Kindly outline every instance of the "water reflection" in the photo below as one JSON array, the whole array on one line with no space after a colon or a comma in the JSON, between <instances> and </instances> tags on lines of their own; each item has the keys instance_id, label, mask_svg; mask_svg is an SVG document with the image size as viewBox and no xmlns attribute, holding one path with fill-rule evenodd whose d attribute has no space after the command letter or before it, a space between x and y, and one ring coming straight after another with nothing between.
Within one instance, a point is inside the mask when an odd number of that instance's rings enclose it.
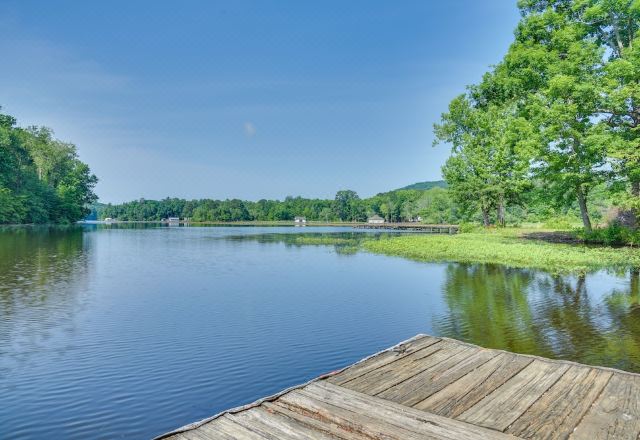
<instances>
[{"instance_id":1,"label":"water reflection","mask_svg":"<svg viewBox=\"0 0 640 440\"><path fill-rule=\"evenodd\" d=\"M277 233L237 234L221 237L221 239L237 242L255 242L263 244L283 244L287 247L320 246L332 247L337 255L355 255L360 249L361 243L365 240L376 240L390 236L399 235L403 233L383 232L384 233L364 231L350 232L329 232L319 233L309 229L294 233Z\"/></svg>"},{"instance_id":2,"label":"water reflection","mask_svg":"<svg viewBox=\"0 0 640 440\"><path fill-rule=\"evenodd\" d=\"M82 229L76 226L63 228L58 227L0 228L0 355L3 356L0 363L0 373L10 371L29 359L29 354L39 350L50 350L54 348L48 345L48 341L54 332L73 332L76 312L83 307L82 286L85 281L88 265L86 248L87 242Z\"/></svg>"},{"instance_id":3,"label":"water reflection","mask_svg":"<svg viewBox=\"0 0 640 440\"><path fill-rule=\"evenodd\" d=\"M623 276L610 274L604 271L580 276L559 276L533 270L513 269L491 265L467 265L449 264L446 269L446 280L441 290L449 312L434 319L434 328L438 334L468 341L483 346L561 359L568 359L583 363L608 366L640 372L640 319L638 270L633 270Z\"/></svg>"},{"instance_id":4,"label":"water reflection","mask_svg":"<svg viewBox=\"0 0 640 440\"><path fill-rule=\"evenodd\" d=\"M640 275L638 271L611 273L603 271L580 276L556 276L536 270L512 269L497 265L429 264L361 252L361 241L381 238L379 233L330 228L171 227L145 224L120 224L62 228L0 228L0 438L96 438L148 438L226 408L242 404L340 367L419 332L466 340L479 345L630 370L640 372Z\"/></svg>"}]
</instances>

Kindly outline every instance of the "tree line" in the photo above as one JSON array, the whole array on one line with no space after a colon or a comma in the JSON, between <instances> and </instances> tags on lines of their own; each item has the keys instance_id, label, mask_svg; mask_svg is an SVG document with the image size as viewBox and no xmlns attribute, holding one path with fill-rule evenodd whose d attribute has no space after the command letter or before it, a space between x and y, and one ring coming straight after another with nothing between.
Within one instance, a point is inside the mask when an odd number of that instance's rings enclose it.
<instances>
[{"instance_id":1,"label":"tree line","mask_svg":"<svg viewBox=\"0 0 640 440\"><path fill-rule=\"evenodd\" d=\"M304 216L308 221L331 222L366 221L369 216L379 215L389 222L419 221L432 224L474 222L482 220L479 214L458 203L450 189L439 185L426 190L396 190L378 194L368 198L360 198L356 192L349 190L338 191L333 199L312 199L300 197L287 197L283 200L244 201L239 199L217 200L208 199L190 200L175 198L167 198L160 200L140 200L119 204L98 204L93 207L93 219L111 218L123 221L157 221L173 217L199 222L268 221L292 221L297 216ZM505 221L511 224L530 222L554 222L555 227L559 221L564 228L578 218L579 210L576 203L558 211L547 203L545 189L538 185L528 191L525 205L508 205L505 210ZM611 204L606 189L601 186L595 189L589 203L589 209L597 221L603 220Z\"/></svg>"},{"instance_id":2,"label":"tree line","mask_svg":"<svg viewBox=\"0 0 640 440\"><path fill-rule=\"evenodd\" d=\"M23 128L16 126L16 119L9 115L0 113L0 224L39 223L69 223L77 221L85 217L89 211L88 206L98 200L92 189L98 181L86 164L79 160L75 145L55 139L51 130L47 128L34 126Z\"/></svg>"},{"instance_id":3,"label":"tree line","mask_svg":"<svg viewBox=\"0 0 640 440\"><path fill-rule=\"evenodd\" d=\"M608 198L621 209L619 220L637 228L637 214L640 209L640 55L640 0L519 0L521 19L514 33L515 38L503 60L486 73L478 84L470 85L466 92L453 100L435 128L436 143L445 142L452 145L452 153L443 168L443 174L456 204L469 215L479 214L484 224L505 224L509 207L527 208L533 197L557 211L576 207L585 230L591 232L594 213L590 208L596 198Z\"/></svg>"},{"instance_id":4,"label":"tree line","mask_svg":"<svg viewBox=\"0 0 640 440\"><path fill-rule=\"evenodd\" d=\"M98 219L112 218L124 221L157 221L171 217L185 218L197 222L258 221L291 221L297 216L305 217L309 221L331 222L336 221L351 222L366 221L369 216L379 215L389 222L414 221L418 219L434 223L445 223L459 221L458 213L446 189L439 187L428 190L396 190L363 199L353 190L339 190L333 199L313 199L289 196L282 200L243 201L238 199L216 200L209 199L189 200L174 198L166 198L162 200L139 200L120 204L95 205L95 215Z\"/></svg>"}]
</instances>

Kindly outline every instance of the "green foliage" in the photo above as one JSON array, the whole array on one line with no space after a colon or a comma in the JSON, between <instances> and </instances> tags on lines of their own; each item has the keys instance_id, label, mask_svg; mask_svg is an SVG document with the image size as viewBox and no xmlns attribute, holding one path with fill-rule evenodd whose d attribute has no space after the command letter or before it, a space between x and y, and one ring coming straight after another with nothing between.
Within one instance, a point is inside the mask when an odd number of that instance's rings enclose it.
<instances>
[{"instance_id":1,"label":"green foliage","mask_svg":"<svg viewBox=\"0 0 640 440\"><path fill-rule=\"evenodd\" d=\"M447 188L447 183L442 180L438 181L432 181L418 182L401 188L398 190L428 190L434 188Z\"/></svg>"},{"instance_id":2,"label":"green foliage","mask_svg":"<svg viewBox=\"0 0 640 440\"><path fill-rule=\"evenodd\" d=\"M341 221L335 208L335 200L307 199L299 197L288 197L283 201L273 200L248 201L232 200L188 200L168 198L159 201L151 200L140 200L117 205L93 204L91 210L93 219L102 219L109 217L124 221L157 221L171 217L187 218L196 222L273 221L292 221L295 216L304 216L308 221L325 222L349 221L348 212L356 212L359 219L364 220L367 215L378 214L393 222L419 221L429 224L456 224L467 222L475 228L481 219L473 214L469 215L452 197L451 189L436 187L429 190L398 190L379 194L366 199L348 197L353 207L348 207L347 213ZM505 218L511 224L544 222L547 218L571 218L571 228L580 220L576 203L564 209L551 206L545 198L543 187L537 187L524 194L522 205L507 206ZM589 208L597 219L603 218L611 203L606 197L606 188L598 187L594 192Z\"/></svg>"},{"instance_id":3,"label":"green foliage","mask_svg":"<svg viewBox=\"0 0 640 440\"><path fill-rule=\"evenodd\" d=\"M292 221L295 216L303 216L309 221L329 222L342 221L365 221L368 215L377 214L383 216L389 221L411 221L421 217L424 223L457 223L460 219L458 210L446 188L436 187L429 190L400 190L382 193L367 199L362 199L352 190L339 191L334 200L310 199L299 197L288 197L282 201L276 200L242 201L237 199L224 201L207 199L186 201L182 199L168 198L159 201L151 200L139 200L117 205L92 205L91 208L96 218L103 219L109 217L124 221L157 221L171 217L188 218L195 222L273 221Z\"/></svg>"},{"instance_id":4,"label":"green foliage","mask_svg":"<svg viewBox=\"0 0 640 440\"><path fill-rule=\"evenodd\" d=\"M444 188L436 187L428 191L425 191L415 202L415 217L421 217L422 223L433 224L439 224L444 223L452 224L459 223L461 216L460 208L455 204L450 192Z\"/></svg>"},{"instance_id":5,"label":"green foliage","mask_svg":"<svg viewBox=\"0 0 640 440\"><path fill-rule=\"evenodd\" d=\"M78 159L75 146L55 140L50 129L39 127L32 127L25 129L17 127L15 118L0 113L0 224L23 223L70 223L82 219L89 211L88 206L96 201L93 189L98 180L90 171L89 167Z\"/></svg>"},{"instance_id":6,"label":"green foliage","mask_svg":"<svg viewBox=\"0 0 640 440\"><path fill-rule=\"evenodd\" d=\"M459 230L458 228L459 233L469 233L480 232L480 228L476 223L472 223L464 222L459 224Z\"/></svg>"},{"instance_id":7,"label":"green foliage","mask_svg":"<svg viewBox=\"0 0 640 440\"><path fill-rule=\"evenodd\" d=\"M548 218L543 224L543 228L547 229L560 230L570 230L574 228L579 221L578 217L567 214Z\"/></svg>"},{"instance_id":8,"label":"green foliage","mask_svg":"<svg viewBox=\"0 0 640 440\"><path fill-rule=\"evenodd\" d=\"M337 218L342 221L362 221L366 219L366 213L364 207L357 193L351 190L341 190L336 193L333 206L334 213Z\"/></svg>"},{"instance_id":9,"label":"green foliage","mask_svg":"<svg viewBox=\"0 0 640 440\"><path fill-rule=\"evenodd\" d=\"M514 106L485 105L469 96L461 95L451 102L448 113L443 114L441 124L435 125L436 142L448 142L452 144L452 154L442 169L444 177L449 184L455 201L464 208L467 217L478 210L482 213L484 226L489 226L491 209L497 209L497 223L505 224L505 210L508 203L516 204L520 202L522 192L531 184L527 177L529 158L526 153L531 137L525 120L516 116Z\"/></svg>"},{"instance_id":10,"label":"green foliage","mask_svg":"<svg viewBox=\"0 0 640 440\"><path fill-rule=\"evenodd\" d=\"M509 218L509 206L519 207L525 217L540 207L548 207L547 212L537 212L539 219L578 212L586 230L591 230L592 220L601 220L602 200L608 199L623 207L640 213L640 35L640 0L520 0L518 4L522 17L515 31L515 39L502 61L464 94L454 99L435 130L437 140L453 144L452 156L443 168L443 173L457 203L464 208L465 218L472 219L481 212L485 224ZM495 218L488 212L497 208ZM610 194L601 194L603 185ZM501 208L507 205L507 216ZM513 188L511 196L505 189Z\"/></svg>"},{"instance_id":11,"label":"green foliage","mask_svg":"<svg viewBox=\"0 0 640 440\"><path fill-rule=\"evenodd\" d=\"M613 223L603 228L596 228L591 231L578 230L575 234L579 238L588 243L602 244L610 246L620 246L625 245L632 246L636 246L640 245L640 230L634 230L623 226L616 222Z\"/></svg>"}]
</instances>

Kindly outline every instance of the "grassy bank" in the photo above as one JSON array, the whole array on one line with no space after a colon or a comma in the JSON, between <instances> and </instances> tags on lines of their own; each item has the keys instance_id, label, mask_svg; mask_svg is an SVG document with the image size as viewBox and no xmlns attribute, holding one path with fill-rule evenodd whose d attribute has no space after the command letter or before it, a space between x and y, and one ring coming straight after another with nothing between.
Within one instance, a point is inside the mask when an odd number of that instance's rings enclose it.
<instances>
[{"instance_id":1,"label":"grassy bank","mask_svg":"<svg viewBox=\"0 0 640 440\"><path fill-rule=\"evenodd\" d=\"M508 230L469 233L450 236L446 235L409 235L397 237L389 237L364 242L362 247L371 252L404 257L420 261L436 262L485 263L492 263L521 268L535 268L557 273L587 272L604 268L617 268L640 267L640 250L633 248L596 247L573 243L552 243L534 238L540 235L540 231L532 231L520 229L506 229Z\"/></svg>"}]
</instances>

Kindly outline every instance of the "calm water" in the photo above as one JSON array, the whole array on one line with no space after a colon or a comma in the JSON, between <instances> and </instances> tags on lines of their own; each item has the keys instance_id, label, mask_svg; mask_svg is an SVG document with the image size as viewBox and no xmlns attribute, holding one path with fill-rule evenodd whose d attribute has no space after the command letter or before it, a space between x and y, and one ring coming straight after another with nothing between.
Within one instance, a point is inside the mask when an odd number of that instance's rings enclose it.
<instances>
[{"instance_id":1,"label":"calm water","mask_svg":"<svg viewBox=\"0 0 640 440\"><path fill-rule=\"evenodd\" d=\"M539 271L507 269L499 266L420 263L360 252L349 242L362 236L347 229L311 228L123 228L95 226L64 229L13 229L0 231L0 438L147 438L326 373L421 332L457 338L490 347L640 371L640 290L637 274L600 272L582 277L555 277ZM342 239L340 245L322 244L335 235Z\"/></svg>"}]
</instances>

